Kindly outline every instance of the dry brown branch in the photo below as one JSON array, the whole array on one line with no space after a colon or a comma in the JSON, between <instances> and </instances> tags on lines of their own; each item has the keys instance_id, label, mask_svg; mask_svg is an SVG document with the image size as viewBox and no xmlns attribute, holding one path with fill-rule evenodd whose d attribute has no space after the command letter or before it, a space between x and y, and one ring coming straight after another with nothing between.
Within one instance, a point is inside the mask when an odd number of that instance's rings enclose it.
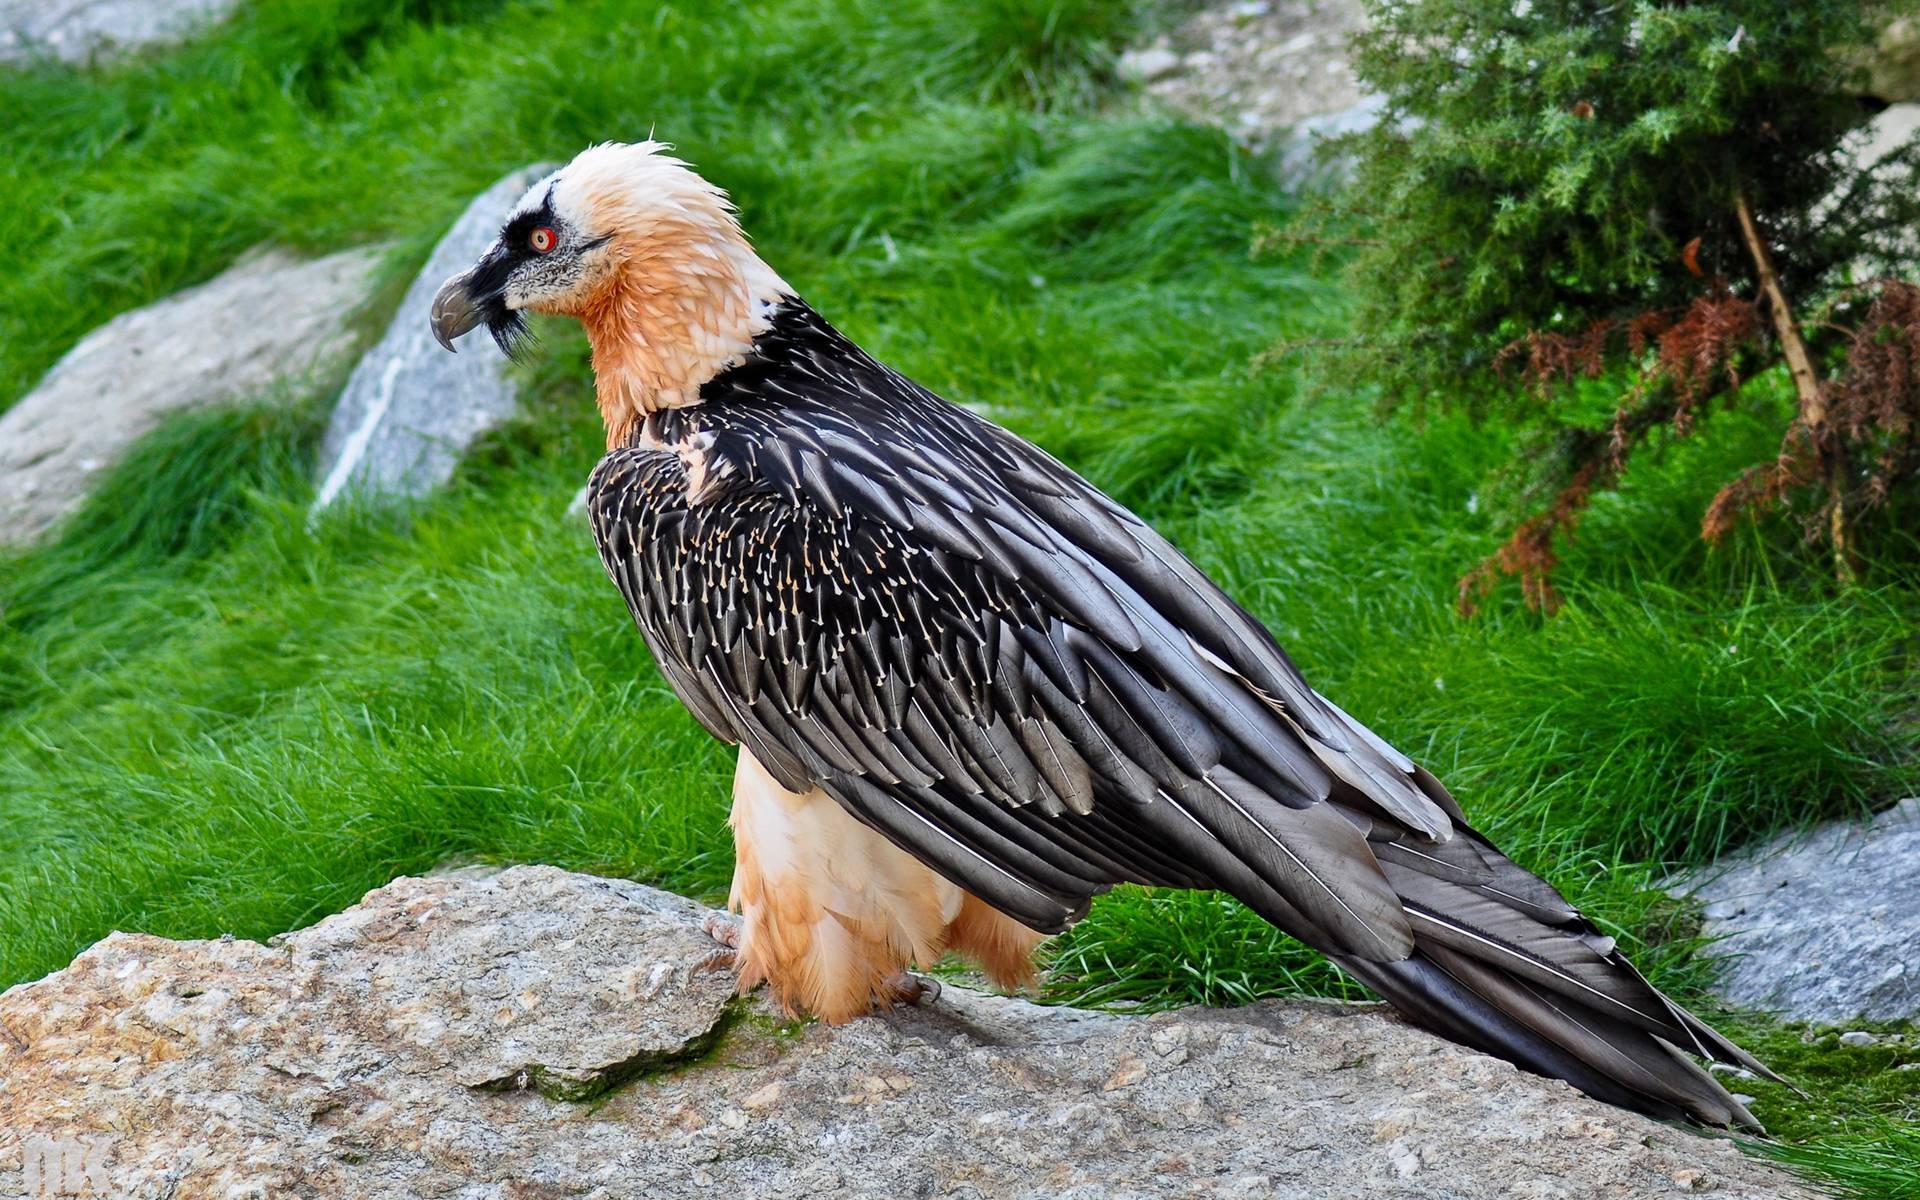
<instances>
[{"instance_id":1,"label":"dry brown branch","mask_svg":"<svg viewBox=\"0 0 1920 1200\"><path fill-rule=\"evenodd\" d=\"M1827 484L1829 535L1837 578L1844 584L1851 584L1858 575L1852 557L1845 500L1846 453L1830 435L1828 424L1828 405L1816 370L1775 267L1769 247L1744 193L1735 195L1735 212L1743 239L1753 261L1762 292L1767 299L1774 328L1798 395L1801 420L1813 445L1820 473Z\"/></svg>"},{"instance_id":2,"label":"dry brown branch","mask_svg":"<svg viewBox=\"0 0 1920 1200\"><path fill-rule=\"evenodd\" d=\"M1734 526L1741 515L1762 513L1778 504L1792 491L1819 479L1818 460L1805 426L1797 421L1788 430L1775 460L1748 468L1716 494L1703 516L1701 530L1703 539L1717 545Z\"/></svg>"},{"instance_id":3,"label":"dry brown branch","mask_svg":"<svg viewBox=\"0 0 1920 1200\"><path fill-rule=\"evenodd\" d=\"M1594 492L1614 485L1624 471L1629 453L1654 429L1671 423L1679 405L1670 387L1649 398L1628 397L1605 432L1588 438L1568 455L1574 465L1571 480L1559 490L1546 509L1522 522L1502 545L1463 576L1457 583L1456 611L1470 617L1501 576L1517 576L1528 607L1552 615L1563 602L1550 577L1560 561L1553 545L1560 536L1570 539Z\"/></svg>"}]
</instances>

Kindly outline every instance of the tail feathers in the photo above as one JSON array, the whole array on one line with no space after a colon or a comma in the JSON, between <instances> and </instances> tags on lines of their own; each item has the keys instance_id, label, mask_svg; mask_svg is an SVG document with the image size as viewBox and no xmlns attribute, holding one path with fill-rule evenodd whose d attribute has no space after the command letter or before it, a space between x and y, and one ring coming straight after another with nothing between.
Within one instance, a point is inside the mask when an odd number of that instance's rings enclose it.
<instances>
[{"instance_id":1,"label":"tail feathers","mask_svg":"<svg viewBox=\"0 0 1920 1200\"><path fill-rule=\"evenodd\" d=\"M1420 1025L1540 1074L1563 1079L1600 1100L1662 1118L1761 1130L1753 1116L1688 1054L1778 1078L1743 1050L1651 986L1607 937L1544 880L1513 862L1470 826L1455 799L1432 773L1414 764L1322 697L1327 714L1351 736L1350 744L1328 743L1341 754L1320 757L1331 778L1325 804L1270 817L1282 804L1254 805L1232 788L1215 787L1223 799L1277 844L1287 837L1327 836L1325 826L1307 827L1300 817L1322 808L1334 810L1362 836L1374 875L1350 869L1363 858L1350 849L1294 863L1292 876L1265 862L1257 839L1233 837L1232 823L1201 813L1218 845L1212 877L1266 917L1323 951ZM1332 893L1331 902L1297 883L1293 875ZM1451 825L1450 835L1432 836L1438 815ZM1381 915L1382 890L1399 911ZM1248 888L1245 879L1257 873L1263 886Z\"/></svg>"},{"instance_id":2,"label":"tail feathers","mask_svg":"<svg viewBox=\"0 0 1920 1200\"><path fill-rule=\"evenodd\" d=\"M1708 1073L1673 1048L1665 1039L1596 1011L1586 1010L1523 979L1503 976L1465 956L1436 947L1429 952L1436 965L1483 996L1493 997L1504 1012L1545 1038L1555 1041L1584 1063L1641 1096L1657 1099L1689 1116L1718 1125L1735 1124L1758 1129L1757 1121Z\"/></svg>"},{"instance_id":3,"label":"tail feathers","mask_svg":"<svg viewBox=\"0 0 1920 1200\"><path fill-rule=\"evenodd\" d=\"M1505 976L1437 947L1392 964L1341 959L1340 965L1384 997L1409 1020L1440 1035L1504 1059L1534 1073L1563 1080L1595 1099L1666 1120L1689 1120L1716 1126L1736 1125L1760 1133L1761 1125L1717 1081L1654 1034L1588 1013L1574 1015L1525 981Z\"/></svg>"},{"instance_id":4,"label":"tail feathers","mask_svg":"<svg viewBox=\"0 0 1920 1200\"><path fill-rule=\"evenodd\" d=\"M1375 853L1411 919L1417 949L1398 962L1362 962L1341 955L1341 966L1383 995L1415 1023L1544 1075L1561 1078L1599 1099L1658 1117L1761 1130L1757 1121L1717 1080L1685 1056L1691 1054L1777 1078L1753 1057L1650 985L1598 930L1544 882L1514 865L1470 828L1461 825L1451 841L1437 845L1380 840Z\"/></svg>"}]
</instances>

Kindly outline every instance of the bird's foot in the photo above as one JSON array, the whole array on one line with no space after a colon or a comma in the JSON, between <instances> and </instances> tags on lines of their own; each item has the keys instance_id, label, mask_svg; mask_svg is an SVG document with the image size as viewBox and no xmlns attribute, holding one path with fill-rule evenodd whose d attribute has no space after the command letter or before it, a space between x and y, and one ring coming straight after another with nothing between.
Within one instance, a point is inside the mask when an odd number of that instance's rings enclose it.
<instances>
[{"instance_id":1,"label":"bird's foot","mask_svg":"<svg viewBox=\"0 0 1920 1200\"><path fill-rule=\"evenodd\" d=\"M903 972L887 979L885 983L891 994L890 1003L930 1007L937 1003L943 988L937 979Z\"/></svg>"},{"instance_id":2,"label":"bird's foot","mask_svg":"<svg viewBox=\"0 0 1920 1200\"><path fill-rule=\"evenodd\" d=\"M697 965L698 970L716 971L732 969L736 965L741 937L741 926L738 922L721 913L712 913L703 921L702 929L720 946Z\"/></svg>"},{"instance_id":3,"label":"bird's foot","mask_svg":"<svg viewBox=\"0 0 1920 1200\"><path fill-rule=\"evenodd\" d=\"M723 913L713 911L704 920L702 928L713 940L728 948L738 950L741 938L741 925L737 920Z\"/></svg>"}]
</instances>

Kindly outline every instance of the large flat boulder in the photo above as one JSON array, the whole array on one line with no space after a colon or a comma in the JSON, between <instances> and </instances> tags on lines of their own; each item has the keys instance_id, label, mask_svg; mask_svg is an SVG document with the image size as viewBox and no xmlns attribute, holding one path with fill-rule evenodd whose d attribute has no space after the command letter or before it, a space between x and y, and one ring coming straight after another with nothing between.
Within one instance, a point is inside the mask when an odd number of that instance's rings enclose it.
<instances>
[{"instance_id":1,"label":"large flat boulder","mask_svg":"<svg viewBox=\"0 0 1920 1200\"><path fill-rule=\"evenodd\" d=\"M536 164L511 173L480 194L446 233L410 287L380 341L358 363L336 405L321 448L316 512L350 492L370 497L421 496L447 480L465 449L477 438L512 415L516 408L516 394L506 375L507 359L485 335L463 339L458 354L447 353L430 334L429 311L434 295L447 278L471 266L497 236L503 217L531 184L555 168Z\"/></svg>"},{"instance_id":2,"label":"large flat boulder","mask_svg":"<svg viewBox=\"0 0 1920 1200\"><path fill-rule=\"evenodd\" d=\"M146 49L170 45L221 21L238 7L239 0L0 0L0 61L45 58L70 63L86 63L120 58Z\"/></svg>"},{"instance_id":3,"label":"large flat boulder","mask_svg":"<svg viewBox=\"0 0 1920 1200\"><path fill-rule=\"evenodd\" d=\"M1920 845L1920 798L1912 798L1866 822L1834 822L1808 832L1786 834L1677 880L1674 890L1703 904L1706 953L1722 962L1718 988L1730 1002L1806 1022L1837 1024L1855 1020L1920 1020Z\"/></svg>"},{"instance_id":4,"label":"large flat boulder","mask_svg":"<svg viewBox=\"0 0 1920 1200\"><path fill-rule=\"evenodd\" d=\"M136 1200L287 1196L411 1198L1044 1197L1050 1200L1254 1196L1279 1200L1641 1197L1704 1189L1731 1200L1805 1200L1813 1195L1776 1167L1741 1155L1731 1144L1627 1114L1410 1028L1376 1007L1297 1002L1130 1017L1048 1008L949 987L936 1003L838 1027L785 1023L752 1000L735 1001L695 904L634 884L525 866L393 882L348 911L265 945L239 940L180 942L115 933L54 976L0 994L0 1191L16 1180Z\"/></svg>"},{"instance_id":5,"label":"large flat boulder","mask_svg":"<svg viewBox=\"0 0 1920 1200\"><path fill-rule=\"evenodd\" d=\"M342 368L358 343L350 320L369 294L384 249L372 246L305 261L277 249L253 252L218 277L145 307L121 314L87 335L62 358L31 393L0 415L0 548L28 545L77 508L100 473L114 465L134 442L176 413L235 401L296 396Z\"/></svg>"},{"instance_id":6,"label":"large flat boulder","mask_svg":"<svg viewBox=\"0 0 1920 1200\"><path fill-rule=\"evenodd\" d=\"M1895 151L1901 149L1920 134L1920 102L1903 102L1890 105L1875 116L1866 126L1864 143L1857 152L1861 161L1869 164L1876 163Z\"/></svg>"}]
</instances>

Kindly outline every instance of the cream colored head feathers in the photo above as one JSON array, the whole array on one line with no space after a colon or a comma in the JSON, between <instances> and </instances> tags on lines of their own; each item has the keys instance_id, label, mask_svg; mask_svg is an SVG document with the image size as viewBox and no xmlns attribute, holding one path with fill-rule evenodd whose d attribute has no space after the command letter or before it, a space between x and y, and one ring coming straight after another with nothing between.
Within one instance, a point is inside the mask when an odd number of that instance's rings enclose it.
<instances>
[{"instance_id":1,"label":"cream colored head feathers","mask_svg":"<svg viewBox=\"0 0 1920 1200\"><path fill-rule=\"evenodd\" d=\"M656 142L597 144L530 188L508 219L499 239L473 269L449 281L435 305L435 329L448 339L485 320L503 345L512 343L526 310L580 319L591 341L598 394L610 446L622 443L648 411L697 403L699 386L742 358L789 288L753 251L725 195Z\"/></svg>"}]
</instances>

